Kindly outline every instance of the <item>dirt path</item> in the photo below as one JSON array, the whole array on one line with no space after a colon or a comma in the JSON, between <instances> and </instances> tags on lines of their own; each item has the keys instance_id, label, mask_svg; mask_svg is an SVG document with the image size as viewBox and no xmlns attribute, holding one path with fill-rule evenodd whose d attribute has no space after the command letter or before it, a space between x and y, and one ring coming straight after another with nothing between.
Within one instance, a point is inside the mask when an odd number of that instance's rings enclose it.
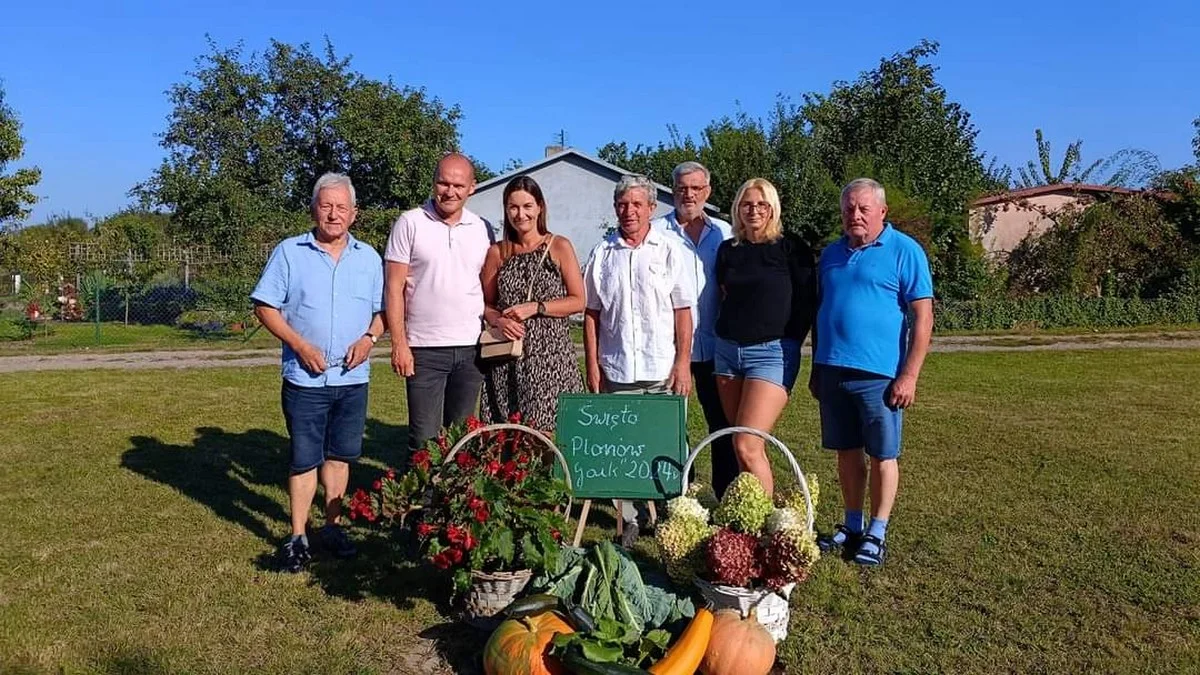
<instances>
[{"instance_id":1,"label":"dirt path","mask_svg":"<svg viewBox=\"0 0 1200 675\"><path fill-rule=\"evenodd\" d=\"M277 349L252 349L235 351L198 350L182 351L157 351L110 353L66 353L49 355L0 356L0 373L55 370L208 368L270 366L278 363L279 353ZM1030 351L1129 348L1163 348L1200 349L1200 331L1177 331L1154 333L1118 333L1071 335L1023 335L935 337L931 348L933 352ZM388 357L387 348L377 348L372 353L378 363Z\"/></svg>"}]
</instances>

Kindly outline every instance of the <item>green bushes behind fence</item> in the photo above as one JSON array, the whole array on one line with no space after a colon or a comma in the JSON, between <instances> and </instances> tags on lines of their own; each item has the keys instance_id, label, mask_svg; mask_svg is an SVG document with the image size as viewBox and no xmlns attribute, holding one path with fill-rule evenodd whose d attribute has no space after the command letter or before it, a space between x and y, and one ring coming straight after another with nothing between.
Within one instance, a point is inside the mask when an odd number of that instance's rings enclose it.
<instances>
[{"instance_id":1,"label":"green bushes behind fence","mask_svg":"<svg viewBox=\"0 0 1200 675\"><path fill-rule=\"evenodd\" d=\"M1087 298L1056 296L968 301L945 301L937 303L935 311L935 332L954 331L998 331L1018 329L1113 328L1153 325L1180 325L1200 323L1200 293L1184 293L1180 292L1153 299L1105 297Z\"/></svg>"}]
</instances>

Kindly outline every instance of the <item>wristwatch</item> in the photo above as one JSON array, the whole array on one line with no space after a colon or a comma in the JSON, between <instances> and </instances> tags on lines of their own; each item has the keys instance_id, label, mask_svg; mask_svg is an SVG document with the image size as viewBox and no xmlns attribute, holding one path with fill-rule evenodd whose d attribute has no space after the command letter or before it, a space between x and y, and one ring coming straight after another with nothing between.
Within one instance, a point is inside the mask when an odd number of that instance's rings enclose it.
<instances>
[{"instance_id":1,"label":"wristwatch","mask_svg":"<svg viewBox=\"0 0 1200 675\"><path fill-rule=\"evenodd\" d=\"M372 344L377 344L379 338L375 335L368 331L368 332L364 333L364 336L371 340Z\"/></svg>"},{"instance_id":2,"label":"wristwatch","mask_svg":"<svg viewBox=\"0 0 1200 675\"><path fill-rule=\"evenodd\" d=\"M546 316L546 307L544 302L539 301L537 304L537 316Z\"/></svg>"}]
</instances>

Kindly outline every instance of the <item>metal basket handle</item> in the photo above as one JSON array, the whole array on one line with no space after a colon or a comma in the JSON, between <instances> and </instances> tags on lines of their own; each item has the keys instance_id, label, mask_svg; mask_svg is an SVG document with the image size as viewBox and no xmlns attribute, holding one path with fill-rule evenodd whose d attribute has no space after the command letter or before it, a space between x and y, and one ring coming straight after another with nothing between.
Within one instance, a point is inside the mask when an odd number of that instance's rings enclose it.
<instances>
[{"instance_id":1,"label":"metal basket handle","mask_svg":"<svg viewBox=\"0 0 1200 675\"><path fill-rule=\"evenodd\" d=\"M701 440L690 454L682 470L681 486L683 494L687 494L690 470L699 453L717 439L725 435L737 433L746 433L760 437L782 451L795 475L800 485L806 501L806 524L808 532L814 533L814 517L812 500L806 478L793 454L784 443L769 433L754 428L741 426L735 426L718 430Z\"/></svg>"}]
</instances>

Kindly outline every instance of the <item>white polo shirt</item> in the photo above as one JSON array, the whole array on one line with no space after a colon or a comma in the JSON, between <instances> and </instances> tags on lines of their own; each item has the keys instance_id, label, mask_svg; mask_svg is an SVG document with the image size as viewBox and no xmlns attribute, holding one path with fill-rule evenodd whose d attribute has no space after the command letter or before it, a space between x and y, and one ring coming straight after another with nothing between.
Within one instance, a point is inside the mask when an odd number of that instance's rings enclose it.
<instances>
[{"instance_id":1,"label":"white polo shirt","mask_svg":"<svg viewBox=\"0 0 1200 675\"><path fill-rule=\"evenodd\" d=\"M652 227L638 248L630 247L616 230L593 249L584 272L588 309L599 310L598 340L599 364L608 382L627 383L665 380L669 375L675 358L674 309L693 307L696 295L690 280L690 264L685 253L659 228Z\"/></svg>"},{"instance_id":2,"label":"white polo shirt","mask_svg":"<svg viewBox=\"0 0 1200 675\"><path fill-rule=\"evenodd\" d=\"M458 224L448 225L440 220L431 202L402 213L392 228L385 251L385 260L410 265L405 288L406 327L408 342L413 347L465 346L475 344L480 334L484 303L480 274L492 237L490 226L479 216L465 209Z\"/></svg>"}]
</instances>

